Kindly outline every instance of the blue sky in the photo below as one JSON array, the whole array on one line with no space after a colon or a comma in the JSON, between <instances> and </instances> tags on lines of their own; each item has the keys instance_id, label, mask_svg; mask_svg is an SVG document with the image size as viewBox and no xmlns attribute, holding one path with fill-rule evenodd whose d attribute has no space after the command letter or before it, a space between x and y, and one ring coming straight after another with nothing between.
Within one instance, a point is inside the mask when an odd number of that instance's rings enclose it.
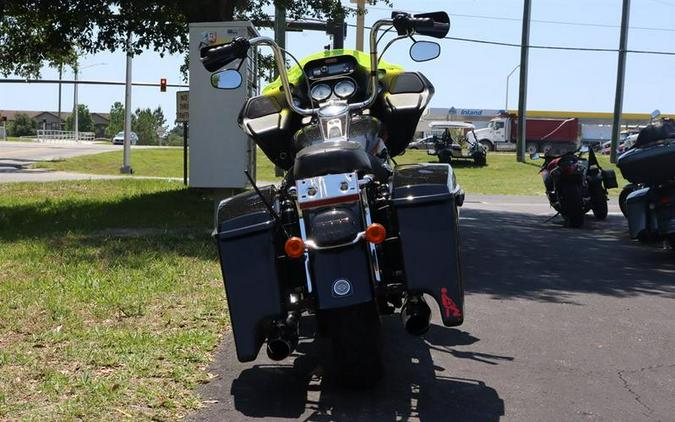
<instances>
[{"instance_id":1,"label":"blue sky","mask_svg":"<svg viewBox=\"0 0 675 422\"><path fill-rule=\"evenodd\" d=\"M442 40L443 53L437 61L418 64L408 58L409 43L403 40L390 49L385 57L388 61L401 64L408 69L423 71L435 85L437 91L431 106L500 109L504 107L506 75L519 63L520 50L516 48ZM612 111L613 107L617 59L617 53L532 50L530 54L530 72L528 110ZM618 48L622 0L532 0L532 17L531 44L582 47ZM395 10L424 11L446 10L451 16L452 25L449 36L520 43L522 0L394 0ZM675 112L675 56L662 56L630 54L628 58L624 107L625 112L650 112L657 108L664 112ZM629 49L675 51L675 0L632 0ZM49 85L0 84L0 109L57 110L58 87ZM164 76L172 83L181 82L179 67L183 60L181 56L160 57L151 51L134 58L134 81L157 82ZM125 74L125 56L118 52L86 56L81 59L81 79L110 80L123 81ZM113 101L123 101L123 87L81 86L79 103L88 105L91 111L108 111ZM169 121L175 114L175 89L161 94L158 88L138 88L133 89L133 107L162 107ZM314 32L288 33L287 46L298 58L319 50L329 41L326 35ZM390 14L390 9L381 4L370 9L366 18L366 25ZM509 107L517 107L518 72L511 78ZM72 86L63 86L63 110L71 110L73 102ZM354 28L350 28L345 44L348 49L355 44ZM43 78L57 78L56 70L44 68ZM63 78L72 79L72 72L68 69ZM558 24L549 21L577 23L576 25ZM666 30L649 30L640 28L660 28Z\"/></svg>"}]
</instances>

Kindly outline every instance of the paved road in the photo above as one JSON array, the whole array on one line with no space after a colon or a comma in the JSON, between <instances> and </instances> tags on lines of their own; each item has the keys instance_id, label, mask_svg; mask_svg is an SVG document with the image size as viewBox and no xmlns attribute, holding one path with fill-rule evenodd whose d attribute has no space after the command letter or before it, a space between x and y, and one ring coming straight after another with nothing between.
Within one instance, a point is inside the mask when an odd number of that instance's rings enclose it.
<instances>
[{"instance_id":1,"label":"paved road","mask_svg":"<svg viewBox=\"0 0 675 422\"><path fill-rule=\"evenodd\" d=\"M295 356L277 365L261 355L255 363L238 364L230 336L226 335L210 370L216 378L199 389L206 408L190 417L195 421L240 421L245 420L376 421L414 420L431 421L675 421L675 252L636 244L626 237L625 221L618 215L611 215L605 223L586 218L587 227L579 231L562 227L560 219L546 220L552 214L543 201L530 198L469 197L462 213L461 228L466 296L466 323L458 329L446 329L435 324L423 338L407 336L396 316L384 318L385 360L389 373L373 391L346 392L322 377L317 365L320 349L312 340L303 339Z\"/></svg>"},{"instance_id":2,"label":"paved road","mask_svg":"<svg viewBox=\"0 0 675 422\"><path fill-rule=\"evenodd\" d=\"M41 161L49 161L114 151L122 151L122 146L106 144L69 144L16 142L0 142L0 183L19 182L45 182L65 180L118 179L130 176L112 175L95 175L78 173L54 171L43 169L31 169L31 165ZM159 148L156 146L133 146L133 150L148 148Z\"/></svg>"},{"instance_id":3,"label":"paved road","mask_svg":"<svg viewBox=\"0 0 675 422\"><path fill-rule=\"evenodd\" d=\"M19 142L0 142L0 167L14 165L22 165L29 164L40 161L46 161L69 158L77 156L94 154L104 152L120 150L120 146L101 144L68 144Z\"/></svg>"}]
</instances>

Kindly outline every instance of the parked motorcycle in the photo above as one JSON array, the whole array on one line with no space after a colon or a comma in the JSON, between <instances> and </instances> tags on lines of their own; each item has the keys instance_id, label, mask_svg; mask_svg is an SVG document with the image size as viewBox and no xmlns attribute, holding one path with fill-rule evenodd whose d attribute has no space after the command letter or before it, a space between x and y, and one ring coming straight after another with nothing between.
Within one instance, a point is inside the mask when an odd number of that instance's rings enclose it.
<instances>
[{"instance_id":1,"label":"parked motorcycle","mask_svg":"<svg viewBox=\"0 0 675 422\"><path fill-rule=\"evenodd\" d=\"M667 240L674 249L675 246L675 120L665 119L641 130L633 147L619 157L617 164L624 177L631 183L624 187L619 198L620 207L628 221L631 238L646 242Z\"/></svg>"},{"instance_id":2,"label":"parked motorcycle","mask_svg":"<svg viewBox=\"0 0 675 422\"><path fill-rule=\"evenodd\" d=\"M421 73L404 71L402 67L384 62L378 55L378 32L385 27L399 35L385 46L402 39L414 39L409 53L414 61L423 62L440 56L439 44L415 39L419 36L444 37L449 29L449 17L443 12L416 14L393 12L391 18L375 22L370 33L370 54L349 50L324 51L306 58L287 71L285 65L288 54L269 38L235 39L230 43L201 49L202 64L212 73L213 86L232 90L243 82L236 69L218 70L235 61L245 60L251 47L271 46L280 77L243 106L238 123L273 163L288 172L279 186L254 187L254 191L240 194L219 203L216 236L238 358L242 362L254 360L266 339L268 356L276 361L290 356L298 342L298 328L302 315L316 315L319 334L331 340L336 378L347 384L369 384L382 373L379 344L380 316L399 309L406 331L417 336L428 330L431 311L422 294L430 294L438 304L444 326L455 326L463 323L463 288L459 259L458 210L465 197L449 164L421 164L393 166L391 158L401 154L412 139L419 120L434 92L433 86Z\"/></svg>"},{"instance_id":3,"label":"parked motorcycle","mask_svg":"<svg viewBox=\"0 0 675 422\"><path fill-rule=\"evenodd\" d=\"M571 151L559 156L546 156L540 170L546 189L546 193L551 206L564 218L570 227L582 227L584 220L584 215L591 209L596 219L605 220L608 214L608 204L607 189L618 187L614 170L602 169L593 150L583 145L579 150ZM539 158L538 154L534 154L530 157L534 159ZM588 153L588 158L583 157L583 153Z\"/></svg>"}]
</instances>

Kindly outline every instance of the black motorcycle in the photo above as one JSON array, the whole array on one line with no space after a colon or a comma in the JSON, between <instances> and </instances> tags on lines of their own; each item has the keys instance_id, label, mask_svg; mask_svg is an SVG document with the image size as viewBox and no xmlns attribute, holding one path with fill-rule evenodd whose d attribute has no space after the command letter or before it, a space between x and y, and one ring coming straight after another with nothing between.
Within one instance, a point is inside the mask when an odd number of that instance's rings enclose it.
<instances>
[{"instance_id":1,"label":"black motorcycle","mask_svg":"<svg viewBox=\"0 0 675 422\"><path fill-rule=\"evenodd\" d=\"M389 42L425 35L443 39L449 29L449 16L443 12L412 15L395 11L390 19L377 21L370 32L370 54L347 50L326 51L308 57L289 70L285 69L286 58L293 57L268 38L238 39L223 45L202 48L202 63L211 72L214 88L236 89L243 80L235 69L217 71L230 63L245 59L252 46L271 46L280 77L244 105L239 117L240 126L275 164L287 171L280 186L254 187L254 191L240 194L219 203L216 236L238 358L241 362L254 360L266 340L268 357L279 361L292 353L298 341L298 326L303 315L315 315L319 335L330 339L336 378L347 384L367 384L377 379L382 371L379 342L380 316L399 310L407 331L418 336L429 328L430 310L422 294L430 294L439 305L443 325L454 326L463 323L463 288L459 260L458 211L465 197L449 164L422 164L393 166L392 157L402 154L414 135L419 120L434 92L433 86L421 73L408 72L377 57L378 30L386 27L399 35ZM409 51L413 60L423 62L440 56L439 44L416 40Z\"/></svg>"},{"instance_id":2,"label":"black motorcycle","mask_svg":"<svg viewBox=\"0 0 675 422\"><path fill-rule=\"evenodd\" d=\"M631 238L646 242L667 240L675 249L675 121L666 118L662 122L652 124L641 130L634 146L619 157L617 164L625 178L631 183L624 187L619 198L620 207L628 221Z\"/></svg>"},{"instance_id":3,"label":"black motorcycle","mask_svg":"<svg viewBox=\"0 0 675 422\"><path fill-rule=\"evenodd\" d=\"M592 209L595 219L604 220L608 214L608 204L607 189L618 187L614 171L602 169L593 150L583 145L579 150L571 151L559 156L546 156L540 170L546 189L546 193L550 204L565 220L570 227L578 228L583 225L585 214ZM530 157L534 159L539 157L537 153ZM583 157L583 153L588 153L588 158Z\"/></svg>"}]
</instances>

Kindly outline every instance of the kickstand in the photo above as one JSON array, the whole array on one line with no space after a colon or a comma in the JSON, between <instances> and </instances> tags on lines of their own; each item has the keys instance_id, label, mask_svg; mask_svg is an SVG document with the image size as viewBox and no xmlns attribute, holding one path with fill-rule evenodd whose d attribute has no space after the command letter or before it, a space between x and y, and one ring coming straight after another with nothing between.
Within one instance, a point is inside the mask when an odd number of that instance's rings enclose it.
<instances>
[{"instance_id":1,"label":"kickstand","mask_svg":"<svg viewBox=\"0 0 675 422\"><path fill-rule=\"evenodd\" d=\"M549 222L561 214L558 211L556 214L549 218L544 221L544 223L548 223Z\"/></svg>"}]
</instances>

